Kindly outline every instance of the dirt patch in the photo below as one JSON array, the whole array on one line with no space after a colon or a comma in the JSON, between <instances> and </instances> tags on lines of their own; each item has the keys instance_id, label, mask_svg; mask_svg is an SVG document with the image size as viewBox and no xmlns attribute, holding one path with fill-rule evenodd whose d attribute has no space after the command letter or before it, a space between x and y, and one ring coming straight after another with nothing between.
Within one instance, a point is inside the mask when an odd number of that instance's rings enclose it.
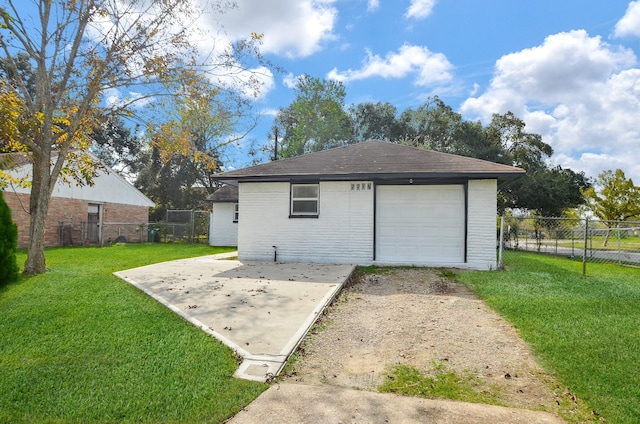
<instances>
[{"instance_id":1,"label":"dirt patch","mask_svg":"<svg viewBox=\"0 0 640 424\"><path fill-rule=\"evenodd\" d=\"M552 380L535 361L528 347L518 336L512 326L491 310L464 286L443 276L439 270L408 268L386 270L380 273L363 275L353 286L343 292L319 323L319 329L307 337L301 346L298 356L286 371L285 381L309 384L324 384L375 391L382 383L391 367L400 364L412 366L427 374L442 370L451 370L461 375L473 375L481 382L481 390L494 391L500 405L554 412L558 409L558 395L551 387Z\"/></svg>"}]
</instances>

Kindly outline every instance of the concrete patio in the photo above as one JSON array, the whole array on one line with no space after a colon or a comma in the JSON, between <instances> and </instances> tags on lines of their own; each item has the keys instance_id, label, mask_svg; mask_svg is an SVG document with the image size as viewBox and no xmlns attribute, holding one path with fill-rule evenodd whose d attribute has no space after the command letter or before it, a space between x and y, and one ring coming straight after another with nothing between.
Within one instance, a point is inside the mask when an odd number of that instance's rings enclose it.
<instances>
[{"instance_id":1,"label":"concrete patio","mask_svg":"<svg viewBox=\"0 0 640 424\"><path fill-rule=\"evenodd\" d=\"M235 351L244 359L234 376L257 381L265 381L279 373L288 358L324 309L339 292L354 269L351 265L244 262L227 259L235 257L238 253L229 253L161 263L113 273L119 277L137 287L207 333L213 336Z\"/></svg>"}]
</instances>

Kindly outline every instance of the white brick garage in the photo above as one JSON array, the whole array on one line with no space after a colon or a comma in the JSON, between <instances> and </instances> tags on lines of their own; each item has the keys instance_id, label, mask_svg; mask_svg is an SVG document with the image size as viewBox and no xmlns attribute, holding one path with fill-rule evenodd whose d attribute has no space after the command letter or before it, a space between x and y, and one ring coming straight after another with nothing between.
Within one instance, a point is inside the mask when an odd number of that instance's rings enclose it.
<instances>
[{"instance_id":1,"label":"white brick garage","mask_svg":"<svg viewBox=\"0 0 640 424\"><path fill-rule=\"evenodd\" d=\"M525 171L516 167L380 141L369 141L302 155L216 175L215 180L239 187L239 205L240 211L238 249L241 260L275 260L289 262L310 262L393 265L441 266L491 270L496 264L496 215L498 182L523 176Z\"/></svg>"},{"instance_id":2,"label":"white brick garage","mask_svg":"<svg viewBox=\"0 0 640 424\"><path fill-rule=\"evenodd\" d=\"M391 264L422 264L426 263L455 266L465 262L465 189L463 185L407 185L401 186L379 185L376 194L376 262Z\"/></svg>"}]
</instances>

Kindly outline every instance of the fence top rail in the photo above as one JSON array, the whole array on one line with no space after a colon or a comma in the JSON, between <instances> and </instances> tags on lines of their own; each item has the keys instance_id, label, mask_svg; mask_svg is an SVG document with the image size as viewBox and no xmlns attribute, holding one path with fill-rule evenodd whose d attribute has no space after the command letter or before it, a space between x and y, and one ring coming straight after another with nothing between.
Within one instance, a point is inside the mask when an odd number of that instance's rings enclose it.
<instances>
[{"instance_id":1,"label":"fence top rail","mask_svg":"<svg viewBox=\"0 0 640 424\"><path fill-rule=\"evenodd\" d=\"M520 221L531 220L535 221L536 220L540 220L549 221L553 220L560 221L583 221L586 219L584 218L577 218L555 217L550 217L520 216L504 216L506 221L507 220L511 219Z\"/></svg>"},{"instance_id":2,"label":"fence top rail","mask_svg":"<svg viewBox=\"0 0 640 424\"><path fill-rule=\"evenodd\" d=\"M177 209L179 210L167 210L167 212L186 212L203 213L208 213L211 211L203 210L196 210L192 209L186 210L181 210Z\"/></svg>"}]
</instances>

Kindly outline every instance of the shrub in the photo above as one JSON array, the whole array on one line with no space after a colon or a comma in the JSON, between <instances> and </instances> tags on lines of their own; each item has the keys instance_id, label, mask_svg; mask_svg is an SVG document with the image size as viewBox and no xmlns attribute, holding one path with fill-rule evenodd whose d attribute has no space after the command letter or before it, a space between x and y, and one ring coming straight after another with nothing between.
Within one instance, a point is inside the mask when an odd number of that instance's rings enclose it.
<instances>
[{"instance_id":1,"label":"shrub","mask_svg":"<svg viewBox=\"0 0 640 424\"><path fill-rule=\"evenodd\" d=\"M16 259L17 237L17 227L13 222L11 216L11 212L3 197L1 190L0 192L0 287L6 284L17 280L18 276L18 267Z\"/></svg>"}]
</instances>

